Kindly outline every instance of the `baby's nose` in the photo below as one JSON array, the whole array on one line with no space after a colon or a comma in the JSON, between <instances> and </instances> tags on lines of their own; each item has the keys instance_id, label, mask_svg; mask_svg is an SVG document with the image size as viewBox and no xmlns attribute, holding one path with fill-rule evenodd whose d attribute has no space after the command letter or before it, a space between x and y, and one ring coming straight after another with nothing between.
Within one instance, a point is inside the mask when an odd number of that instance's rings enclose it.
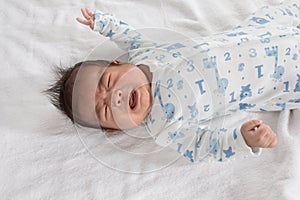
<instances>
[{"instance_id":1,"label":"baby's nose","mask_svg":"<svg viewBox=\"0 0 300 200\"><path fill-rule=\"evenodd\" d=\"M122 91L120 90L116 90L114 93L114 97L112 101L115 101L113 103L115 104L113 105L120 106L121 105L122 97Z\"/></svg>"}]
</instances>

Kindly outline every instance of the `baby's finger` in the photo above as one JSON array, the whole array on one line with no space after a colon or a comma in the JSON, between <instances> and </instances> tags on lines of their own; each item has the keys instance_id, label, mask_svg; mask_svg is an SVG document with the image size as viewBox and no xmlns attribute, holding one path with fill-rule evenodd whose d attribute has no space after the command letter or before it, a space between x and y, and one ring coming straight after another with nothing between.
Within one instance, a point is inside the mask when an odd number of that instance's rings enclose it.
<instances>
[{"instance_id":1,"label":"baby's finger","mask_svg":"<svg viewBox=\"0 0 300 200\"><path fill-rule=\"evenodd\" d=\"M82 15L88 20L90 19L90 17L86 10L86 8L81 8Z\"/></svg>"},{"instance_id":2,"label":"baby's finger","mask_svg":"<svg viewBox=\"0 0 300 200\"><path fill-rule=\"evenodd\" d=\"M263 122L260 120L252 120L245 122L242 127L241 130L241 131L245 132L243 131L254 131L256 127L259 127Z\"/></svg>"},{"instance_id":3,"label":"baby's finger","mask_svg":"<svg viewBox=\"0 0 300 200\"><path fill-rule=\"evenodd\" d=\"M277 136L275 135L272 140L271 142L268 146L268 148L272 148L276 146L278 142Z\"/></svg>"},{"instance_id":4,"label":"baby's finger","mask_svg":"<svg viewBox=\"0 0 300 200\"><path fill-rule=\"evenodd\" d=\"M94 26L94 22L92 21L90 24L90 27L93 31Z\"/></svg>"},{"instance_id":5,"label":"baby's finger","mask_svg":"<svg viewBox=\"0 0 300 200\"><path fill-rule=\"evenodd\" d=\"M256 132L258 134L255 136L259 137L259 142L261 147L266 148L271 148L275 146L276 146L277 142L277 137L276 135L269 126L263 124L258 128Z\"/></svg>"},{"instance_id":6,"label":"baby's finger","mask_svg":"<svg viewBox=\"0 0 300 200\"><path fill-rule=\"evenodd\" d=\"M269 136L265 137L263 143L262 142L262 147L267 148L271 148L275 146L277 142L277 137L273 135L267 135Z\"/></svg>"},{"instance_id":7,"label":"baby's finger","mask_svg":"<svg viewBox=\"0 0 300 200\"><path fill-rule=\"evenodd\" d=\"M273 132L271 128L269 128L268 137L268 142L266 147L269 148L275 147L277 144L277 135Z\"/></svg>"},{"instance_id":8,"label":"baby's finger","mask_svg":"<svg viewBox=\"0 0 300 200\"><path fill-rule=\"evenodd\" d=\"M90 22L82 19L78 17L77 16L76 20L81 23L85 25L90 25Z\"/></svg>"},{"instance_id":9,"label":"baby's finger","mask_svg":"<svg viewBox=\"0 0 300 200\"><path fill-rule=\"evenodd\" d=\"M256 135L256 137L263 138L261 139L266 139L270 137L273 133L271 129L268 125L264 124L261 124L261 125L257 127L255 131Z\"/></svg>"},{"instance_id":10,"label":"baby's finger","mask_svg":"<svg viewBox=\"0 0 300 200\"><path fill-rule=\"evenodd\" d=\"M87 14L91 17L93 17L94 14L87 8L86 9Z\"/></svg>"}]
</instances>

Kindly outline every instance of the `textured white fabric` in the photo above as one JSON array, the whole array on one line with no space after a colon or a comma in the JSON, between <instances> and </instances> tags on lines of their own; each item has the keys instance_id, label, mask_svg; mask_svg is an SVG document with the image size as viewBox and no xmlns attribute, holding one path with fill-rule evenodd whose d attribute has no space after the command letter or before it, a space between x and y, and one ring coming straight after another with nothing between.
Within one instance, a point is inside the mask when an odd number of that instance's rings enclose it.
<instances>
[{"instance_id":1,"label":"textured white fabric","mask_svg":"<svg viewBox=\"0 0 300 200\"><path fill-rule=\"evenodd\" d=\"M192 36L206 35L231 28L240 22L264 4L275 4L279 1L227 0L219 1L197 0L184 1L154 0L112 0L108 1L102 0L85 2L77 0L69 1L52 0L46 1L33 0L29 2L25 1L13 0L9 1L1 1L0 12L1 33L0 42L0 70L0 135L0 191L1 199L290 199L300 199L300 159L299 155L300 131L300 111L267 113L258 115L278 133L279 141L277 148L264 150L261 156L256 158L240 159L231 162L210 164L206 163L190 164L183 158L165 168L158 170L158 166L165 167L164 159L148 162L149 156L141 157L138 153L150 151L152 146L148 140L136 140L117 134L107 138L118 146L137 153L124 156L124 151L118 151L107 144L106 136L92 129L76 128L51 105L46 97L41 93L54 79L50 67L56 64L70 65L88 58L113 58L120 52L111 44L74 20L80 13L80 7L87 7L113 13L119 18L138 28L153 27L165 27ZM119 172L123 170L132 172L155 171L147 174L136 174ZM240 116L234 121L251 118L256 116ZM98 46L102 41L106 48L91 50ZM172 155L171 151L161 156L168 159ZM159 157L154 154L150 160ZM138 130L129 133L135 134Z\"/></svg>"}]
</instances>

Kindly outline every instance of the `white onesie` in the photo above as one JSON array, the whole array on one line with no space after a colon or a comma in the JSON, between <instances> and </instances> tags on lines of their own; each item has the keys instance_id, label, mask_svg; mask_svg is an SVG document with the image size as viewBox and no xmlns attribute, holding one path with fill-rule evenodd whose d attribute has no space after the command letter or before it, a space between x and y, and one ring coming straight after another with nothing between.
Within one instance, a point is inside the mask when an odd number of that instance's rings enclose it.
<instances>
[{"instance_id":1,"label":"white onesie","mask_svg":"<svg viewBox=\"0 0 300 200\"><path fill-rule=\"evenodd\" d=\"M259 154L260 150L249 148L245 143L240 131L241 123L233 127L227 127L223 116L232 115L237 115L242 111L256 111L261 112L300 108L300 31L297 27L300 23L300 4L292 3L275 7L264 7L246 20L244 24L236 27L229 31L207 37L189 39L167 44L158 44L149 40L136 30L129 26L125 22L115 19L112 15L95 12L95 25L94 30L114 41L119 47L128 52L129 62L136 65L143 64L147 65L153 74L152 85L153 106L145 122L145 127L159 145L172 147L179 153L183 155L192 162L197 162L206 159L212 159L220 161L239 155L251 155Z\"/></svg>"}]
</instances>

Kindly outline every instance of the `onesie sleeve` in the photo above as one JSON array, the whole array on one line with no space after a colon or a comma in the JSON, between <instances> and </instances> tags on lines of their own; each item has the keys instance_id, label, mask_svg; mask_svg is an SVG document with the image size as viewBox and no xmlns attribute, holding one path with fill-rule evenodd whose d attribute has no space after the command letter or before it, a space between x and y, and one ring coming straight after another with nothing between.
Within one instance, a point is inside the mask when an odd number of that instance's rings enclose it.
<instances>
[{"instance_id":1,"label":"onesie sleeve","mask_svg":"<svg viewBox=\"0 0 300 200\"><path fill-rule=\"evenodd\" d=\"M221 128L213 129L208 126L202 126L190 124L182 127L174 132L168 132L167 137L163 138L163 136L161 135L157 137L156 142L161 145L168 146L176 150L180 154L187 158L191 162L201 162L205 161L210 162L214 162L218 161L221 162L238 158L242 158L252 156L259 156L261 153L261 148L252 148L248 146L245 142L243 137L240 132L240 127L236 128Z\"/></svg>"},{"instance_id":2,"label":"onesie sleeve","mask_svg":"<svg viewBox=\"0 0 300 200\"><path fill-rule=\"evenodd\" d=\"M280 4L281 5L271 6L265 6L261 8L257 11L251 15L241 24L237 27L250 26L265 25L269 23L273 23L280 24L286 26L298 26L300 23L300 4L299 2L294 0L289 0L291 1L286 1Z\"/></svg>"},{"instance_id":3,"label":"onesie sleeve","mask_svg":"<svg viewBox=\"0 0 300 200\"><path fill-rule=\"evenodd\" d=\"M93 30L98 32L102 35L109 38L112 41L121 49L129 52L129 57L133 56L141 50L144 50L151 47L155 46L155 43L153 42L145 36L138 32L138 31L121 20L116 19L114 16L108 13L103 13L99 11L95 11L94 13L95 17L95 23L93 29Z\"/></svg>"}]
</instances>

